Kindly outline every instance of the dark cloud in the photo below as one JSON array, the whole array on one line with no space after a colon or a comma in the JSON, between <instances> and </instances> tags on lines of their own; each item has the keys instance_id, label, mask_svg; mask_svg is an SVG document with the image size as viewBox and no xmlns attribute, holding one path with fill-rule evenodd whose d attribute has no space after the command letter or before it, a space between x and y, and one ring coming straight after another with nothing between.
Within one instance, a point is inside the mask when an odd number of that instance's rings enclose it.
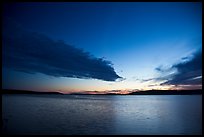
<instances>
[{"instance_id":1,"label":"dark cloud","mask_svg":"<svg viewBox=\"0 0 204 137\"><path fill-rule=\"evenodd\" d=\"M142 79L141 82L146 82L150 81L155 80L154 78L150 78L148 79Z\"/></svg>"},{"instance_id":2,"label":"dark cloud","mask_svg":"<svg viewBox=\"0 0 204 137\"><path fill-rule=\"evenodd\" d=\"M163 66L158 66L160 67L155 68L156 71L163 72L165 70L161 67Z\"/></svg>"},{"instance_id":3,"label":"dark cloud","mask_svg":"<svg viewBox=\"0 0 204 137\"><path fill-rule=\"evenodd\" d=\"M57 77L66 77L85 78L89 78L98 79L106 81L114 81L121 77L117 75L112 66L112 62L100 58L96 58L91 55L87 52L64 43L63 41L55 41L42 34L38 33L32 32L22 29L22 27L18 25L11 20L4 21L3 22L3 66L4 67L11 68L16 70L21 71L28 73L41 73Z\"/></svg>"},{"instance_id":4,"label":"dark cloud","mask_svg":"<svg viewBox=\"0 0 204 137\"><path fill-rule=\"evenodd\" d=\"M178 63L172 66L170 69L175 69L178 71L174 74L169 76L167 81L161 84L162 85L201 85L202 83L202 52L203 51L199 50L193 54L191 58L189 55L189 58L187 57L184 59L188 61Z\"/></svg>"}]
</instances>

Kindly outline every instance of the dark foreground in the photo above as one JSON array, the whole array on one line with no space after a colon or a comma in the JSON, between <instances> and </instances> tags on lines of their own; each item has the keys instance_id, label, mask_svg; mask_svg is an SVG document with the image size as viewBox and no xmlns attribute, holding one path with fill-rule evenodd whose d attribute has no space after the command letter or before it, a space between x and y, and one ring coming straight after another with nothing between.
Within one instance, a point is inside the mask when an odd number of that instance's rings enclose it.
<instances>
[{"instance_id":1,"label":"dark foreground","mask_svg":"<svg viewBox=\"0 0 204 137\"><path fill-rule=\"evenodd\" d=\"M32 94L4 94L2 97L3 134L14 134L21 135L25 134L38 135L93 135L132 135L130 134L139 135L162 135L160 134L169 135L202 135L202 95L171 95L167 96L163 95L154 95L150 96L146 95L141 96L133 95L125 95L127 96L120 95L114 96L116 95L78 95L42 94L38 95Z\"/></svg>"}]
</instances>

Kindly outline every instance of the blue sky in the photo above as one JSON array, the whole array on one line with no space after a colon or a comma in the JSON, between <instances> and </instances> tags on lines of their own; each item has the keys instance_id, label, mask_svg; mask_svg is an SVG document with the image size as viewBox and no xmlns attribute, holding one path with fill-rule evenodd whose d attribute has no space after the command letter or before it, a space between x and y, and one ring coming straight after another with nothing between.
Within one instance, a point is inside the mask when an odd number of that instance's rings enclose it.
<instances>
[{"instance_id":1,"label":"blue sky","mask_svg":"<svg viewBox=\"0 0 204 137\"><path fill-rule=\"evenodd\" d=\"M68 45L72 45L74 48L78 48L92 55L98 64L105 64L104 68L100 68L96 65L97 71L97 76L96 76L91 62L85 69L81 64L81 68L88 70L87 78L84 78L84 70L76 69L73 71L78 74L77 78L69 73L69 76L53 76L49 70L38 71L38 68L33 72L33 69L23 68L26 62L13 64L9 66L3 64L3 88L25 89L53 91L60 90L64 92L69 91L100 90L131 89L149 89L153 88L164 89L175 87L176 84L160 85L166 81L176 78L177 74L182 72L175 72L180 69L176 65L182 62L183 57L189 58L188 62L196 60L197 53L202 49L202 3L196 2L177 2L173 3L165 2L137 2L133 3L119 2L110 3L100 2L95 3L91 2L63 3L52 2L42 3L33 3L21 3L3 4L3 21L7 24L12 21L26 31L39 33L49 38L54 42L61 41ZM159 81L157 79L165 75L169 75L170 71L166 71L172 69L173 77ZM63 59L58 57L63 64L66 64L66 50L61 49L63 54ZM8 31L8 35L15 37L14 31L5 29L3 24L3 29L5 33ZM201 68L198 67L199 74L193 75L187 79L200 76L202 77ZM18 51L3 50L3 54L8 55ZM27 72L15 71L16 64L22 69L26 70ZM114 64L112 66L97 59L101 58ZM156 68L163 68L167 73L157 71ZM41 59L46 58L49 53L44 52L44 56L41 56ZM78 62L69 56L71 62ZM61 65L65 67L72 66L73 64ZM176 87L186 87L186 86L178 84ZM202 87L201 83L197 83L197 87ZM33 49L44 47L43 46L37 46ZM2 47L9 47L5 43ZM192 87L192 85L188 83L188 87ZM21 54L20 57L27 57ZM3 44L4 42L4 34L3 36ZM17 45L13 45L17 49ZM50 48L47 44L46 48ZM60 54L60 51L55 54ZM107 69L107 74L104 73ZM104 70L102 76L102 69ZM118 78L121 80L116 80Z\"/></svg>"}]
</instances>

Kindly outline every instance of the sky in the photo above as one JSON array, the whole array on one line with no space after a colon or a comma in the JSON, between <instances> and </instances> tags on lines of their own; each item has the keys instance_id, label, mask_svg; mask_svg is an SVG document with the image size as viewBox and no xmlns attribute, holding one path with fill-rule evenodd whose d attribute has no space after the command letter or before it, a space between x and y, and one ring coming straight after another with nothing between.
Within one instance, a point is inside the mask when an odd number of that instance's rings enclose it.
<instances>
[{"instance_id":1,"label":"sky","mask_svg":"<svg viewBox=\"0 0 204 137\"><path fill-rule=\"evenodd\" d=\"M46 91L57 91L65 93L95 91L99 93L112 90L123 92L131 90L170 89L202 89L202 2L114 2L21 2L16 3L3 3L2 64L2 88L7 89L16 89Z\"/></svg>"}]
</instances>

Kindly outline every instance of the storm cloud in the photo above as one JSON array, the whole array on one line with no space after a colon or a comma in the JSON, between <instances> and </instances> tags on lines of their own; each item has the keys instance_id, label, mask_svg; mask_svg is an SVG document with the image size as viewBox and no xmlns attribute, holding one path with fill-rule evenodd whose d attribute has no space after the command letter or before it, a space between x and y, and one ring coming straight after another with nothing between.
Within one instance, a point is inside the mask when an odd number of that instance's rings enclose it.
<instances>
[{"instance_id":1,"label":"storm cloud","mask_svg":"<svg viewBox=\"0 0 204 137\"><path fill-rule=\"evenodd\" d=\"M89 78L98 79L106 81L114 81L121 78L123 77L118 76L114 70L112 63L108 61L101 58L97 58L93 56L89 53L75 47L67 44L62 41L55 41L44 35L40 33L32 32L27 30L10 20L3 22L3 45L2 49L3 67L10 68L18 71L22 71L28 73L41 73L52 76L59 77Z\"/></svg>"},{"instance_id":2,"label":"storm cloud","mask_svg":"<svg viewBox=\"0 0 204 137\"><path fill-rule=\"evenodd\" d=\"M162 85L202 85L202 52L203 51L199 50L192 55L193 56L185 57L185 59L187 61L183 61L173 65L170 69L172 70L173 69L177 71L172 75L169 76L167 81L161 84ZM156 70L159 71L161 70L161 74L164 70L157 68Z\"/></svg>"}]
</instances>

